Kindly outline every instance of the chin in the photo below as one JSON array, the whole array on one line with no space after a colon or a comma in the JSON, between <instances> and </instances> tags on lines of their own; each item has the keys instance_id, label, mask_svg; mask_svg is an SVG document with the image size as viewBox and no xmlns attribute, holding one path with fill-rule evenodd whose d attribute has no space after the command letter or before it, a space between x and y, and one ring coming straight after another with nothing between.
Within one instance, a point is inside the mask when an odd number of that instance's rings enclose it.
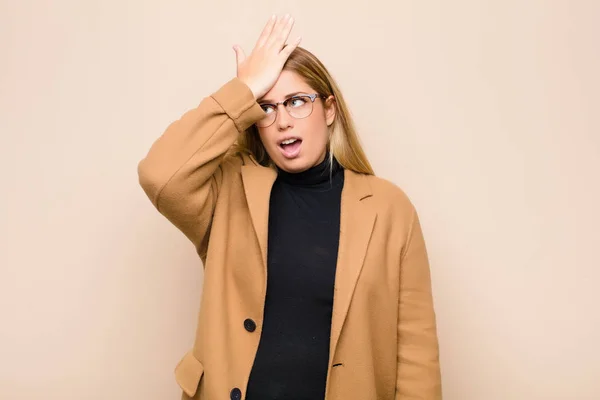
<instances>
[{"instance_id":1,"label":"chin","mask_svg":"<svg viewBox=\"0 0 600 400\"><path fill-rule=\"evenodd\" d=\"M293 159L287 159L279 157L277 158L272 158L277 166L281 169L289 173L299 173L304 171L312 167L315 163L301 156Z\"/></svg>"}]
</instances>

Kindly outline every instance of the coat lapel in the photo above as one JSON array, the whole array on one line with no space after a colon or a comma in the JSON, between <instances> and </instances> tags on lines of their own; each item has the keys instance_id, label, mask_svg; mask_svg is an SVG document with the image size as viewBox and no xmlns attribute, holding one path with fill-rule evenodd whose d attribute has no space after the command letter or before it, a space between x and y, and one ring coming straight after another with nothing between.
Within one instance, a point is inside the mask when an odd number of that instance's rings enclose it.
<instances>
[{"instance_id":1,"label":"coat lapel","mask_svg":"<svg viewBox=\"0 0 600 400\"><path fill-rule=\"evenodd\" d=\"M334 299L330 345L330 365L335 352L340 335L349 307L354 290L361 271L376 218L375 210L368 198L373 195L367 177L349 170L345 170L345 181L342 193L339 248L335 282Z\"/></svg>"},{"instance_id":2,"label":"coat lapel","mask_svg":"<svg viewBox=\"0 0 600 400\"><path fill-rule=\"evenodd\" d=\"M263 266L266 272L267 258L268 226L270 195L272 187L277 175L274 169L257 165L250 164L243 165L241 170L244 189L252 221L258 240L263 261Z\"/></svg>"}]
</instances>

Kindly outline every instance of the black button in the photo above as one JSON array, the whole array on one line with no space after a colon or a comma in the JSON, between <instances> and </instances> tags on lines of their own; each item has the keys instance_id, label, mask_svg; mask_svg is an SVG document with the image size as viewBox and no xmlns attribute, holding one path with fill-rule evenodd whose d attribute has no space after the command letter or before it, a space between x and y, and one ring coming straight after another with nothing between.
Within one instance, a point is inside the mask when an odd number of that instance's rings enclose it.
<instances>
[{"instance_id":1,"label":"black button","mask_svg":"<svg viewBox=\"0 0 600 400\"><path fill-rule=\"evenodd\" d=\"M244 326L246 330L250 332L254 332L256 328L256 323L251 319L246 319L244 322Z\"/></svg>"},{"instance_id":2,"label":"black button","mask_svg":"<svg viewBox=\"0 0 600 400\"><path fill-rule=\"evenodd\" d=\"M231 400L241 400L242 396L241 390L239 388L235 388L231 390L230 397Z\"/></svg>"}]
</instances>

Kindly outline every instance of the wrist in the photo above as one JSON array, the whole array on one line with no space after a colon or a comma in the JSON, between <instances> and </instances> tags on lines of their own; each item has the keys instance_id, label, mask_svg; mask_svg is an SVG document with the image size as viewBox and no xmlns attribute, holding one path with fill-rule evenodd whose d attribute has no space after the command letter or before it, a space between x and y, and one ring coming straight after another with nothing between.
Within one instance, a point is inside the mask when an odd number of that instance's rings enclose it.
<instances>
[{"instance_id":1,"label":"wrist","mask_svg":"<svg viewBox=\"0 0 600 400\"><path fill-rule=\"evenodd\" d=\"M240 80L248 87L248 88L252 93L255 99L258 100L260 96L262 96L261 92L260 91L255 84L254 84L250 81L243 79Z\"/></svg>"}]
</instances>

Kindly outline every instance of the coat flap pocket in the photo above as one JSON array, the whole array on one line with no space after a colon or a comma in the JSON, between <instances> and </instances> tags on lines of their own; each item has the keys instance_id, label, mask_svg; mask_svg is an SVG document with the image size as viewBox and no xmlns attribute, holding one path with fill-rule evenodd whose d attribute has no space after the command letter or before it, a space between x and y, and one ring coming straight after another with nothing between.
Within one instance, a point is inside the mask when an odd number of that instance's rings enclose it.
<instances>
[{"instance_id":1,"label":"coat flap pocket","mask_svg":"<svg viewBox=\"0 0 600 400\"><path fill-rule=\"evenodd\" d=\"M200 380L204 372L204 368L198 359L194 356L192 351L190 351L180 360L175 369L175 376L177 382L181 388L189 397L193 397L196 393Z\"/></svg>"}]
</instances>

